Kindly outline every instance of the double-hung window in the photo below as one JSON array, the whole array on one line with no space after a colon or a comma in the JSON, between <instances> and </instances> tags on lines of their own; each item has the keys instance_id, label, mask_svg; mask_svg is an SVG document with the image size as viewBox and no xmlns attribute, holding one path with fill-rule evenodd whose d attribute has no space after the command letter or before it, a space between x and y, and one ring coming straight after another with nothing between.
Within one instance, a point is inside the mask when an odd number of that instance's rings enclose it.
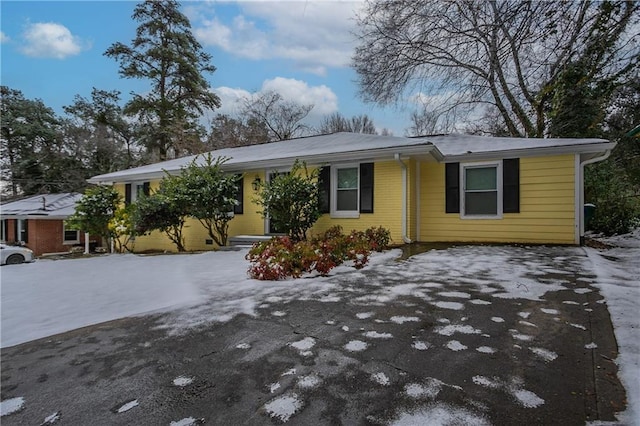
<instances>
[{"instance_id":1,"label":"double-hung window","mask_svg":"<svg viewBox=\"0 0 640 426\"><path fill-rule=\"evenodd\" d=\"M461 211L462 218L501 218L503 213L502 208L502 169L500 161L493 163L470 163L462 165L461 182L460 182L463 192Z\"/></svg>"},{"instance_id":2,"label":"double-hung window","mask_svg":"<svg viewBox=\"0 0 640 426\"><path fill-rule=\"evenodd\" d=\"M332 197L332 204L331 215L334 217L359 217L359 203L360 199L359 192L360 185L359 178L359 164L353 165L345 165L332 167L331 170L333 175L331 181L334 187L332 192L335 193L335 197Z\"/></svg>"}]
</instances>

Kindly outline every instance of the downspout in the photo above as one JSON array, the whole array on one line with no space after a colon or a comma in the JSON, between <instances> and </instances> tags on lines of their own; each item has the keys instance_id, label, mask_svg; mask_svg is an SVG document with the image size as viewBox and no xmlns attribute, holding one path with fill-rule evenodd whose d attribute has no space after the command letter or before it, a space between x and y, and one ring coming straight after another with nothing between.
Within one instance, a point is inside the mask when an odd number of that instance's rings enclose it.
<instances>
[{"instance_id":1,"label":"downspout","mask_svg":"<svg viewBox=\"0 0 640 426\"><path fill-rule=\"evenodd\" d=\"M611 150L607 150L603 155L599 156L580 162L580 183L579 181L580 189L579 210L580 222L579 239L580 239L579 243L582 245L583 243L585 230L584 207L584 166L590 164L606 160L611 154Z\"/></svg>"},{"instance_id":2,"label":"downspout","mask_svg":"<svg viewBox=\"0 0 640 426\"><path fill-rule=\"evenodd\" d=\"M407 193L408 195L407 186L407 166L401 159L399 153L394 154L394 159L400 164L402 172L402 238L403 242L407 244L412 243L412 241L407 235Z\"/></svg>"}]
</instances>

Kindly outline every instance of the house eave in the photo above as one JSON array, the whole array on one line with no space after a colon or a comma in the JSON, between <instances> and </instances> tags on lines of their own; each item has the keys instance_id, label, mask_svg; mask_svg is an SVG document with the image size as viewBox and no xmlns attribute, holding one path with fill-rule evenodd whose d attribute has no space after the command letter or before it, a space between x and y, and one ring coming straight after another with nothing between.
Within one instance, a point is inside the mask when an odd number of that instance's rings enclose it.
<instances>
[{"instance_id":1,"label":"house eave","mask_svg":"<svg viewBox=\"0 0 640 426\"><path fill-rule=\"evenodd\" d=\"M291 166L296 160L303 161L309 166L320 166L326 164L357 161L364 162L387 160L392 161L396 153L406 157L416 155L431 155L436 158L440 155L434 145L427 143L420 145L408 145L369 150L362 150L306 156L295 156L244 162L232 162L222 165L224 171L238 173L257 170L266 170ZM88 183L101 184L128 183L161 179L167 173L176 175L182 168L173 168L168 170L143 173L135 173L105 179L98 176L88 179Z\"/></svg>"},{"instance_id":2,"label":"house eave","mask_svg":"<svg viewBox=\"0 0 640 426\"><path fill-rule=\"evenodd\" d=\"M592 154L599 155L604 152L612 150L616 146L616 142L607 142L605 143L575 145L571 145L548 147L526 148L507 150L475 152L468 152L463 154L449 155L443 155L439 162L456 162L467 161L488 160L502 158L516 158L540 156L578 154Z\"/></svg>"}]
</instances>

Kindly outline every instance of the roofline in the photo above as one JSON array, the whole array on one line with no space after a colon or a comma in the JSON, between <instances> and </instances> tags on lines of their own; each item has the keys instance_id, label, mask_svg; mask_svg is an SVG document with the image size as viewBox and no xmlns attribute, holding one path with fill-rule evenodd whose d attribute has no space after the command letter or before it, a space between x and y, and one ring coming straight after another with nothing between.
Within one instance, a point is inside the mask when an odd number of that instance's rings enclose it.
<instances>
[{"instance_id":1,"label":"roofline","mask_svg":"<svg viewBox=\"0 0 640 426\"><path fill-rule=\"evenodd\" d=\"M482 152L451 155L436 157L439 162L454 162L472 160L485 160L498 158L519 157L517 158L547 155L577 154L592 153L600 153L612 150L616 146L616 142L605 142L607 143L587 144L582 144L533 148L523 148L508 150Z\"/></svg>"},{"instance_id":2,"label":"roofline","mask_svg":"<svg viewBox=\"0 0 640 426\"><path fill-rule=\"evenodd\" d=\"M239 172L283 167L290 166L297 160L306 162L309 165L321 165L327 163L358 161L367 161L378 160L387 158L391 161L396 153L403 156L421 154L432 154L438 150L432 143L425 141L425 143L417 145L408 145L393 147L342 152L338 153L303 156L286 157L275 159L241 162L230 164L223 164L222 167L225 171L232 172ZM88 183L101 184L112 184L116 182L123 182L125 183L139 181L158 179L163 177L168 173L180 172L181 168L165 169L162 171L157 171L127 175L114 178L102 179L98 176L88 179Z\"/></svg>"},{"instance_id":3,"label":"roofline","mask_svg":"<svg viewBox=\"0 0 640 426\"><path fill-rule=\"evenodd\" d=\"M65 220L71 215L53 215L31 214L0 214L0 219L32 219L55 220Z\"/></svg>"}]
</instances>

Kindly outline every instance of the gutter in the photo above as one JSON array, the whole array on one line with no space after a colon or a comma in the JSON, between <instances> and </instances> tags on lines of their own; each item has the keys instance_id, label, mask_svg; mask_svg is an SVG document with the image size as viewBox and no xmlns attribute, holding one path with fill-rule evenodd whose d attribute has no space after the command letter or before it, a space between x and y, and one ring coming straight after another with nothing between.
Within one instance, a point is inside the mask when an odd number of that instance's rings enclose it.
<instances>
[{"instance_id":1,"label":"gutter","mask_svg":"<svg viewBox=\"0 0 640 426\"><path fill-rule=\"evenodd\" d=\"M580 179L579 183L580 187L579 200L579 206L578 204L579 212L579 219L580 223L579 230L579 243L582 245L584 241L585 228L584 207L584 167L587 165L606 160L611 154L613 148L617 144L613 143L613 147L605 151L602 155L590 158L584 161L580 161L579 168Z\"/></svg>"},{"instance_id":2,"label":"gutter","mask_svg":"<svg viewBox=\"0 0 640 426\"><path fill-rule=\"evenodd\" d=\"M407 176L407 166L401 159L399 153L394 153L394 159L400 164L402 171L402 228L402 239L404 243L409 244L413 242L407 235Z\"/></svg>"}]
</instances>

